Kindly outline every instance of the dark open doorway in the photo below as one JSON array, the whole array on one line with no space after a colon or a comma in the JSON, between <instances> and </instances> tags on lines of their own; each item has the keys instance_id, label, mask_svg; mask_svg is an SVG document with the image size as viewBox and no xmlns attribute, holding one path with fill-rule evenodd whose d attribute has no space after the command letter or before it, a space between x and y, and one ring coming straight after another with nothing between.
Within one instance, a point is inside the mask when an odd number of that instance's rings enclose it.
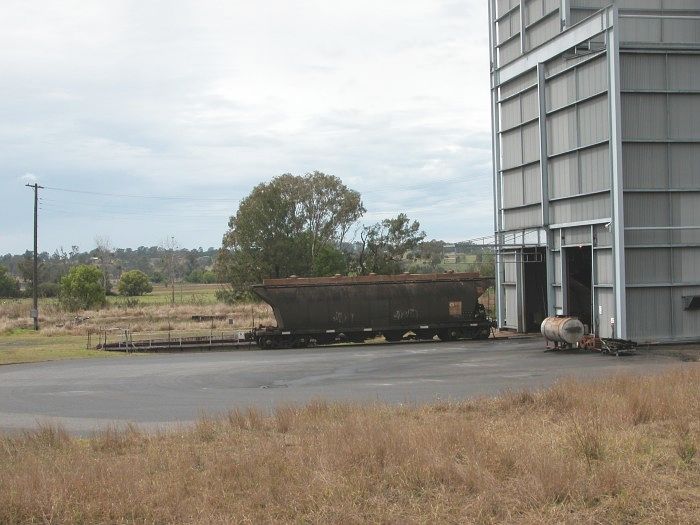
<instances>
[{"instance_id":1,"label":"dark open doorway","mask_svg":"<svg viewBox=\"0 0 700 525\"><path fill-rule=\"evenodd\" d=\"M591 246L580 246L578 247L570 247L564 249L566 260L566 270L567 276L566 283L567 289L566 314L578 317L585 326L591 327L592 313L592 267Z\"/></svg>"},{"instance_id":2,"label":"dark open doorway","mask_svg":"<svg viewBox=\"0 0 700 525\"><path fill-rule=\"evenodd\" d=\"M525 327L525 332L539 332L542 321L547 317L547 275L545 259L545 252L546 248L536 248L525 253L523 267Z\"/></svg>"}]
</instances>

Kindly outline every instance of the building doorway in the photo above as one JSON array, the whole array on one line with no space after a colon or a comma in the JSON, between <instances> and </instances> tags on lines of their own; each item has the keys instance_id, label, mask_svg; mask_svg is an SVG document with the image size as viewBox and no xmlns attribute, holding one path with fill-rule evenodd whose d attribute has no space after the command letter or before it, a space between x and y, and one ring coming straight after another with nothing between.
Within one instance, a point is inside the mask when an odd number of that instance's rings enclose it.
<instances>
[{"instance_id":1,"label":"building doorway","mask_svg":"<svg viewBox=\"0 0 700 525\"><path fill-rule=\"evenodd\" d=\"M579 246L564 248L565 257L566 287L565 314L578 317L585 326L591 331L593 301L592 286L592 246Z\"/></svg>"},{"instance_id":2,"label":"building doorway","mask_svg":"<svg viewBox=\"0 0 700 525\"><path fill-rule=\"evenodd\" d=\"M542 322L547 316L547 275L545 258L546 254L546 248L540 247L526 251L523 256L524 264L523 263L524 309L524 323L526 332L539 332Z\"/></svg>"}]
</instances>

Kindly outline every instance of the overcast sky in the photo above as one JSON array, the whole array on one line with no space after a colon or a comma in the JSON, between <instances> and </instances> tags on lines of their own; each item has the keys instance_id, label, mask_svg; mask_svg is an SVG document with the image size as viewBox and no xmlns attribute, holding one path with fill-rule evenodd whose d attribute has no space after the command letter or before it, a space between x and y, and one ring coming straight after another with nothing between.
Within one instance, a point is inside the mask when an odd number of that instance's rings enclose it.
<instances>
[{"instance_id":1,"label":"overcast sky","mask_svg":"<svg viewBox=\"0 0 700 525\"><path fill-rule=\"evenodd\" d=\"M40 192L40 251L52 251L61 246L93 249L96 237L108 237L114 246L156 245L173 235L182 247L219 246L229 217L254 185L288 171L297 175L316 170L339 176L348 186L361 192L368 212L363 221L372 223L403 211L420 222L430 238L461 240L492 232L487 13L483 0L356 0L98 1L3 1L0 17L0 253L18 253L32 248L32 192L23 184L37 180L43 186L89 193L45 189Z\"/></svg>"}]
</instances>

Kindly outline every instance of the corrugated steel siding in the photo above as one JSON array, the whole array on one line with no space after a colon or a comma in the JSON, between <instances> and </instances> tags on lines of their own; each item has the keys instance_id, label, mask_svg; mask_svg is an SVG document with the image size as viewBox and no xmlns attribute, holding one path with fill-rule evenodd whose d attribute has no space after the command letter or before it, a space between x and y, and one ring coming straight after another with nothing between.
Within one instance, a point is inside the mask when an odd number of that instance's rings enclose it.
<instances>
[{"instance_id":1,"label":"corrugated steel siding","mask_svg":"<svg viewBox=\"0 0 700 525\"><path fill-rule=\"evenodd\" d=\"M514 253L503 253L502 258L504 269L504 282L507 284L516 284L517 278L517 267L515 263L516 257Z\"/></svg>"},{"instance_id":2,"label":"corrugated steel siding","mask_svg":"<svg viewBox=\"0 0 700 525\"><path fill-rule=\"evenodd\" d=\"M625 246L645 246L661 244L668 244L672 240L671 233L667 230L629 231L625 231Z\"/></svg>"},{"instance_id":3,"label":"corrugated steel siding","mask_svg":"<svg viewBox=\"0 0 700 525\"><path fill-rule=\"evenodd\" d=\"M551 223L564 223L609 218L611 214L609 194L600 194L570 199L563 201L556 201L551 203L550 210Z\"/></svg>"},{"instance_id":4,"label":"corrugated steel siding","mask_svg":"<svg viewBox=\"0 0 700 525\"><path fill-rule=\"evenodd\" d=\"M686 144L674 144L670 145L670 158L671 184L673 188L683 189L690 188L697 188L700 183L699 179L700 167L700 144L696 143L690 143Z\"/></svg>"},{"instance_id":5,"label":"corrugated steel siding","mask_svg":"<svg viewBox=\"0 0 700 525\"><path fill-rule=\"evenodd\" d=\"M671 257L670 250L666 249L636 249L632 250L626 250L626 284L661 284L671 282Z\"/></svg>"},{"instance_id":6,"label":"corrugated steel siding","mask_svg":"<svg viewBox=\"0 0 700 525\"><path fill-rule=\"evenodd\" d=\"M669 119L669 128L670 138L675 139L700 139L700 94L669 95L668 105Z\"/></svg>"},{"instance_id":7,"label":"corrugated steel siding","mask_svg":"<svg viewBox=\"0 0 700 525\"><path fill-rule=\"evenodd\" d=\"M673 251L673 281L680 283L700 283L700 247L685 247L683 248L675 248Z\"/></svg>"},{"instance_id":8,"label":"corrugated steel siding","mask_svg":"<svg viewBox=\"0 0 700 525\"><path fill-rule=\"evenodd\" d=\"M622 129L623 139L650 140L667 138L667 111L665 94L635 93L623 93L622 98Z\"/></svg>"},{"instance_id":9,"label":"corrugated steel siding","mask_svg":"<svg viewBox=\"0 0 700 525\"><path fill-rule=\"evenodd\" d=\"M601 55L601 57L586 63L578 67L576 76L578 89L578 98L581 99L607 91L607 64L605 59L605 55Z\"/></svg>"},{"instance_id":10,"label":"corrugated steel siding","mask_svg":"<svg viewBox=\"0 0 700 525\"><path fill-rule=\"evenodd\" d=\"M596 238L596 246L603 247L611 247L613 242L612 232L610 228L606 227L606 225L599 224L594 226L594 234Z\"/></svg>"},{"instance_id":11,"label":"corrugated steel siding","mask_svg":"<svg viewBox=\"0 0 700 525\"><path fill-rule=\"evenodd\" d=\"M627 320L628 330L637 340L642 341L659 338L666 338L671 337L673 333L671 319L671 294L669 288L627 288Z\"/></svg>"},{"instance_id":12,"label":"corrugated steel siding","mask_svg":"<svg viewBox=\"0 0 700 525\"><path fill-rule=\"evenodd\" d=\"M598 9L607 6L611 4L611 0L571 0L570 4L572 9L579 8L594 8Z\"/></svg>"},{"instance_id":13,"label":"corrugated steel siding","mask_svg":"<svg viewBox=\"0 0 700 525\"><path fill-rule=\"evenodd\" d=\"M670 216L670 201L668 193L628 193L625 197L624 217L626 226L648 227L655 226L669 226Z\"/></svg>"},{"instance_id":14,"label":"corrugated steel siding","mask_svg":"<svg viewBox=\"0 0 700 525\"><path fill-rule=\"evenodd\" d=\"M668 73L667 77L669 90L696 90L700 89L700 55L686 54L670 54L668 57Z\"/></svg>"},{"instance_id":15,"label":"corrugated steel siding","mask_svg":"<svg viewBox=\"0 0 700 525\"><path fill-rule=\"evenodd\" d=\"M523 192L523 185L522 168L517 168L512 170L504 171L502 175L502 185L503 207L507 208L524 205Z\"/></svg>"},{"instance_id":16,"label":"corrugated steel siding","mask_svg":"<svg viewBox=\"0 0 700 525\"><path fill-rule=\"evenodd\" d=\"M532 70L516 78L509 82L504 84L499 87L499 92L501 99L509 97L528 88L537 85L537 75L536 70Z\"/></svg>"},{"instance_id":17,"label":"corrugated steel siding","mask_svg":"<svg viewBox=\"0 0 700 525\"><path fill-rule=\"evenodd\" d=\"M496 16L500 17L501 16L515 6L519 5L519 0L496 0Z\"/></svg>"},{"instance_id":18,"label":"corrugated steel siding","mask_svg":"<svg viewBox=\"0 0 700 525\"><path fill-rule=\"evenodd\" d=\"M519 10L515 10L505 18L497 22L497 40L498 44L502 44L506 40L520 31L520 15Z\"/></svg>"},{"instance_id":19,"label":"corrugated steel siding","mask_svg":"<svg viewBox=\"0 0 700 525\"><path fill-rule=\"evenodd\" d=\"M521 48L519 39L516 38L511 40L499 47L498 52L498 62L500 66L502 66L514 60L520 56L520 50Z\"/></svg>"},{"instance_id":20,"label":"corrugated steel siding","mask_svg":"<svg viewBox=\"0 0 700 525\"><path fill-rule=\"evenodd\" d=\"M554 11L558 11L559 7L559 0L527 0L525 3L525 20L526 26L533 23Z\"/></svg>"},{"instance_id":21,"label":"corrugated steel siding","mask_svg":"<svg viewBox=\"0 0 700 525\"><path fill-rule=\"evenodd\" d=\"M606 95L580 103L578 109L579 135L579 146L585 146L597 143L608 139L609 135L608 103Z\"/></svg>"},{"instance_id":22,"label":"corrugated steel siding","mask_svg":"<svg viewBox=\"0 0 700 525\"><path fill-rule=\"evenodd\" d=\"M537 122L532 123L522 127L523 164L539 160L540 155L539 126Z\"/></svg>"},{"instance_id":23,"label":"corrugated steel siding","mask_svg":"<svg viewBox=\"0 0 700 525\"><path fill-rule=\"evenodd\" d=\"M541 202L541 187L540 166L538 162L537 164L526 166L523 170L524 202L524 204L532 204Z\"/></svg>"},{"instance_id":24,"label":"corrugated steel siding","mask_svg":"<svg viewBox=\"0 0 700 525\"><path fill-rule=\"evenodd\" d=\"M504 285L505 305L505 326L510 328L517 329L518 321L517 302L517 287L513 285Z\"/></svg>"},{"instance_id":25,"label":"corrugated steel siding","mask_svg":"<svg viewBox=\"0 0 700 525\"><path fill-rule=\"evenodd\" d=\"M527 49L532 49L541 45L555 36L560 32L561 28L560 18L555 14L551 14L549 17L540 21L535 25L528 28L526 32L526 43Z\"/></svg>"},{"instance_id":26,"label":"corrugated steel siding","mask_svg":"<svg viewBox=\"0 0 700 525\"><path fill-rule=\"evenodd\" d=\"M526 92L521 95L522 121L527 121L538 117L539 113L539 104L538 93L536 89L533 89Z\"/></svg>"},{"instance_id":27,"label":"corrugated steel siding","mask_svg":"<svg viewBox=\"0 0 700 525\"><path fill-rule=\"evenodd\" d=\"M529 206L531 207L513 209L504 211L504 229L509 230L524 229L534 227L541 224L541 210L539 206Z\"/></svg>"},{"instance_id":28,"label":"corrugated steel siding","mask_svg":"<svg viewBox=\"0 0 700 525\"><path fill-rule=\"evenodd\" d=\"M668 167L667 144L624 143L622 147L624 184L624 189L664 189L668 187Z\"/></svg>"},{"instance_id":29,"label":"corrugated steel siding","mask_svg":"<svg viewBox=\"0 0 700 525\"><path fill-rule=\"evenodd\" d=\"M547 118L548 154L553 155L558 154L572 149L578 146L576 108L572 107L561 111Z\"/></svg>"},{"instance_id":30,"label":"corrugated steel siding","mask_svg":"<svg viewBox=\"0 0 700 525\"><path fill-rule=\"evenodd\" d=\"M564 246L577 246L587 244L591 244L591 231L589 226L568 228L563 230L563 242Z\"/></svg>"},{"instance_id":31,"label":"corrugated steel siding","mask_svg":"<svg viewBox=\"0 0 700 525\"><path fill-rule=\"evenodd\" d=\"M522 163L522 153L521 130L518 128L501 134L502 169L506 170L521 165Z\"/></svg>"},{"instance_id":32,"label":"corrugated steel siding","mask_svg":"<svg viewBox=\"0 0 700 525\"><path fill-rule=\"evenodd\" d=\"M653 90L656 89L665 89L666 85L666 60L664 55L658 54L653 54L621 53L620 58L621 76L621 86L622 90L637 89Z\"/></svg>"},{"instance_id":33,"label":"corrugated steel siding","mask_svg":"<svg viewBox=\"0 0 700 525\"><path fill-rule=\"evenodd\" d=\"M522 121L521 112L520 97L514 97L516 98L509 99L500 104L501 130L506 130L520 125Z\"/></svg>"},{"instance_id":34,"label":"corrugated steel siding","mask_svg":"<svg viewBox=\"0 0 700 525\"><path fill-rule=\"evenodd\" d=\"M676 44L694 44L700 42L700 20L687 19L683 20L679 19L663 19L662 23L663 41ZM698 8L697 3L693 9Z\"/></svg>"},{"instance_id":35,"label":"corrugated steel siding","mask_svg":"<svg viewBox=\"0 0 700 525\"><path fill-rule=\"evenodd\" d=\"M619 23L620 31L620 38L622 42L647 43L656 43L662 41L661 37L662 25L660 19L648 18L621 18Z\"/></svg>"},{"instance_id":36,"label":"corrugated steel siding","mask_svg":"<svg viewBox=\"0 0 700 525\"><path fill-rule=\"evenodd\" d=\"M670 197L672 216L671 220L672 226L700 226L700 193L672 193Z\"/></svg>"},{"instance_id":37,"label":"corrugated steel siding","mask_svg":"<svg viewBox=\"0 0 700 525\"><path fill-rule=\"evenodd\" d=\"M582 150L579 155L580 169L580 173L584 175L581 179L581 184L580 193L587 193L609 189L611 180L608 143L593 148Z\"/></svg>"},{"instance_id":38,"label":"corrugated steel siding","mask_svg":"<svg viewBox=\"0 0 700 525\"><path fill-rule=\"evenodd\" d=\"M549 181L548 188L550 198L555 198L564 197L580 193L579 191L578 158L576 152L550 159L548 167L548 173Z\"/></svg>"},{"instance_id":39,"label":"corrugated steel siding","mask_svg":"<svg viewBox=\"0 0 700 525\"><path fill-rule=\"evenodd\" d=\"M598 249L594 251L596 260L595 279L596 284L612 285L614 281L614 274L612 250L610 249Z\"/></svg>"},{"instance_id":40,"label":"corrugated steel siding","mask_svg":"<svg viewBox=\"0 0 700 525\"><path fill-rule=\"evenodd\" d=\"M572 103L576 100L576 80L573 70L547 81L546 88L546 106L548 111L555 110Z\"/></svg>"},{"instance_id":41,"label":"corrugated steel siding","mask_svg":"<svg viewBox=\"0 0 700 525\"><path fill-rule=\"evenodd\" d=\"M674 288L671 293L671 305L674 315L673 337L697 337L700 332L700 311L696 310L687 311L683 310L682 296L700 295L700 287L684 287Z\"/></svg>"},{"instance_id":42,"label":"corrugated steel siding","mask_svg":"<svg viewBox=\"0 0 700 525\"><path fill-rule=\"evenodd\" d=\"M610 322L610 318L615 317L615 305L613 289L611 288L597 288L595 291L596 303L600 310L593 313L597 316L598 324L598 332L601 337L613 337L612 328Z\"/></svg>"}]
</instances>

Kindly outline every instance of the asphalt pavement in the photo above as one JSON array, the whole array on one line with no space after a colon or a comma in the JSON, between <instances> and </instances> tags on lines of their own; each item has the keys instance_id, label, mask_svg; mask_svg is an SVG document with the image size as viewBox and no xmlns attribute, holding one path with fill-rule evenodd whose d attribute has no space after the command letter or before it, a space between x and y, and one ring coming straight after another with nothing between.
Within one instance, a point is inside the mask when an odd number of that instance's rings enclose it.
<instances>
[{"instance_id":1,"label":"asphalt pavement","mask_svg":"<svg viewBox=\"0 0 700 525\"><path fill-rule=\"evenodd\" d=\"M255 406L264 410L288 403L303 403L315 398L351 401L379 401L393 403L419 403L492 394L508 389L535 388L549 385L563 376L592 377L621 372L648 372L682 364L672 357L641 353L633 356L616 357L581 351L545 352L541 338L516 338L509 340L409 343L266 351L227 351L177 354L133 355L129 357L79 360L0 366L0 429L10 431L35 427L40 422L57 422L71 432L85 434L111 424L135 423L147 429L165 428L195 420L203 414L218 414L235 407Z\"/></svg>"}]
</instances>

